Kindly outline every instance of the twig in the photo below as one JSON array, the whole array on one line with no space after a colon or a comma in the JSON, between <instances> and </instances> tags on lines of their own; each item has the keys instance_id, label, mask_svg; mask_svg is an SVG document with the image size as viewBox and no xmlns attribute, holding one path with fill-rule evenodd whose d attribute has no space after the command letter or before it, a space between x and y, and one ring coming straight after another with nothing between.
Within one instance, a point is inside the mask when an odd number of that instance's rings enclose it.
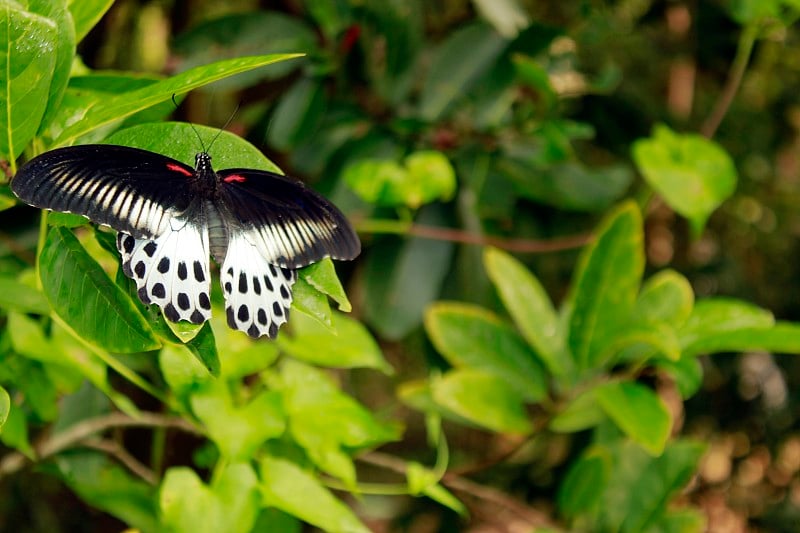
<instances>
[{"instance_id":1,"label":"twig","mask_svg":"<svg viewBox=\"0 0 800 533\"><path fill-rule=\"evenodd\" d=\"M102 416L84 420L73 425L65 430L39 442L34 445L35 456L40 460L44 459L77 445L96 434L115 428L134 427L169 427L196 434L203 434L201 429L182 418L166 416L154 413L140 413L135 419L121 413L112 413ZM19 452L14 452L7 455L0 460L0 478L18 471L28 463L29 459Z\"/></svg>"},{"instance_id":2,"label":"twig","mask_svg":"<svg viewBox=\"0 0 800 533\"><path fill-rule=\"evenodd\" d=\"M510 511L534 527L553 527L554 523L547 515L532 508L515 498L497 489L481 485L461 476L451 473L446 473L442 479L442 484L450 488L486 502L492 503ZM407 463L403 459L381 452L370 452L356 457L360 461L378 466L405 475L407 470Z\"/></svg>"},{"instance_id":3,"label":"twig","mask_svg":"<svg viewBox=\"0 0 800 533\"><path fill-rule=\"evenodd\" d=\"M136 459L123 447L117 442L105 439L87 439L80 443L80 446L101 451L115 458L129 470L149 484L153 486L158 485L158 480L156 474L150 469Z\"/></svg>"},{"instance_id":4,"label":"twig","mask_svg":"<svg viewBox=\"0 0 800 533\"><path fill-rule=\"evenodd\" d=\"M700 128L700 133L707 138L713 137L732 103L740 86L750 58L759 30L758 24L750 24L744 28L739 40L735 57L733 61L724 87L712 111Z\"/></svg>"},{"instance_id":5,"label":"twig","mask_svg":"<svg viewBox=\"0 0 800 533\"><path fill-rule=\"evenodd\" d=\"M592 237L588 234L582 234L546 240L525 239L496 237L467 232L458 229L428 226L393 220L371 220L363 219L354 222L356 229L362 233L407 235L435 240L439 240L485 246L489 245L509 251L521 253L541 253L559 251L578 248L588 243Z\"/></svg>"}]
</instances>

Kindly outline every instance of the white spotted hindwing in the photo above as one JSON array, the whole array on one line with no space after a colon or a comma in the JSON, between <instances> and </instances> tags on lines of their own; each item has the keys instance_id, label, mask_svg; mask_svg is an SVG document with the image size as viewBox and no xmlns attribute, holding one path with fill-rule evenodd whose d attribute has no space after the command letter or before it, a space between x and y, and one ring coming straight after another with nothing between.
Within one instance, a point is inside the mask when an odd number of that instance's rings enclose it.
<instances>
[{"instance_id":1,"label":"white spotted hindwing","mask_svg":"<svg viewBox=\"0 0 800 533\"><path fill-rule=\"evenodd\" d=\"M296 279L295 271L270 264L262 255L257 247L247 239L241 231L232 231L229 235L227 251L221 270L220 279L226 303L227 322L230 327L244 332L254 339L262 336L275 337L280 326L288 321L289 311L292 300L291 288Z\"/></svg>"},{"instance_id":2,"label":"white spotted hindwing","mask_svg":"<svg viewBox=\"0 0 800 533\"><path fill-rule=\"evenodd\" d=\"M208 231L206 227L200 227L176 217L169 220L170 229L154 239L136 239L127 233L119 232L117 238L117 246L122 258L123 272L136 282L138 295L145 304L154 303L160 307L166 318L173 322L184 320L200 325L211 317Z\"/></svg>"}]
</instances>

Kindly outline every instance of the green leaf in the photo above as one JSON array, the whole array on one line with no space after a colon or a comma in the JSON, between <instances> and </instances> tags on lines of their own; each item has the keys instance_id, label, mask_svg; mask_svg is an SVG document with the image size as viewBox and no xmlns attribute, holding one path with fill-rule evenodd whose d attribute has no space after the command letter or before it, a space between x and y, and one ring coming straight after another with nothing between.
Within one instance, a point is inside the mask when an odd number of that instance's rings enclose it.
<instances>
[{"instance_id":1,"label":"green leaf","mask_svg":"<svg viewBox=\"0 0 800 533\"><path fill-rule=\"evenodd\" d=\"M652 455L657 456L662 453L668 439L672 424L671 415L661 399L650 389L637 383L629 382L609 382L594 389L594 395L600 406L618 427L633 440L638 443Z\"/></svg>"},{"instance_id":2,"label":"green leaf","mask_svg":"<svg viewBox=\"0 0 800 533\"><path fill-rule=\"evenodd\" d=\"M566 406L552 418L549 426L552 431L559 432L570 433L580 431L595 426L605 419L605 414L596 400L593 389L589 389L579 394L568 402Z\"/></svg>"},{"instance_id":3,"label":"green leaf","mask_svg":"<svg viewBox=\"0 0 800 533\"><path fill-rule=\"evenodd\" d=\"M358 321L343 314L335 312L331 316L331 328L326 327L317 320L301 314L293 315L291 324L293 332L292 336L282 335L276 341L282 349L296 359L320 365L336 368L354 368L358 367L378 369L388 374L394 371L384 358L379 346L365 326Z\"/></svg>"},{"instance_id":4,"label":"green leaf","mask_svg":"<svg viewBox=\"0 0 800 533\"><path fill-rule=\"evenodd\" d=\"M495 248L485 249L483 259L486 270L502 301L522 335L539 356L550 372L558 376L563 375L568 371L570 361L565 350L563 334L560 328L558 316L552 305L548 295L535 276L513 257Z\"/></svg>"},{"instance_id":5,"label":"green leaf","mask_svg":"<svg viewBox=\"0 0 800 533\"><path fill-rule=\"evenodd\" d=\"M457 498L440 484L438 477L435 472L416 462L409 462L406 470L406 474L409 492L414 495L419 495L423 494L463 516L467 516L467 509Z\"/></svg>"},{"instance_id":6,"label":"green leaf","mask_svg":"<svg viewBox=\"0 0 800 533\"><path fill-rule=\"evenodd\" d=\"M519 195L543 203L567 210L578 211L601 211L609 208L611 204L621 198L630 185L633 176L629 168L621 165L613 165L606 167L589 167L577 161L561 161L541 163L534 163L521 157L531 154L512 154L497 159L496 166L497 170L515 185Z\"/></svg>"},{"instance_id":7,"label":"green leaf","mask_svg":"<svg viewBox=\"0 0 800 533\"><path fill-rule=\"evenodd\" d=\"M111 6L115 0L70 0L67 4L72 15L75 31L75 39L79 43L97 23Z\"/></svg>"},{"instance_id":8,"label":"green leaf","mask_svg":"<svg viewBox=\"0 0 800 533\"><path fill-rule=\"evenodd\" d=\"M416 186L405 198L405 203L410 207L414 208L426 203L436 200L446 201L451 199L455 193L456 187L456 181L455 172L450 161L442 152L430 150L412 152L404 160L410 182Z\"/></svg>"},{"instance_id":9,"label":"green leaf","mask_svg":"<svg viewBox=\"0 0 800 533\"><path fill-rule=\"evenodd\" d=\"M431 386L432 396L436 403L477 425L498 432L521 434L527 434L533 429L523 406L523 397L509 388L505 380L483 371L471 369L456 369L448 372L440 378L432 380Z\"/></svg>"},{"instance_id":10,"label":"green leaf","mask_svg":"<svg viewBox=\"0 0 800 533\"><path fill-rule=\"evenodd\" d=\"M221 454L231 461L244 461L252 459L256 451L266 440L278 437L283 434L286 426L283 409L279 395L273 391L263 391L245 405L241 407L234 405L227 384L221 380L213 380L200 385L197 391L193 393L190 400L193 411L207 428L209 436L219 449Z\"/></svg>"},{"instance_id":11,"label":"green leaf","mask_svg":"<svg viewBox=\"0 0 800 533\"><path fill-rule=\"evenodd\" d=\"M54 70L50 85L46 109L38 129L40 133L45 129L57 112L67 86L74 57L76 53L76 42L75 31L71 15L67 8L67 0L30 0L28 6L31 11L48 18L56 23L56 47L49 52L55 57Z\"/></svg>"},{"instance_id":12,"label":"green leaf","mask_svg":"<svg viewBox=\"0 0 800 533\"><path fill-rule=\"evenodd\" d=\"M599 502L603 494L602 490L605 486L609 475L609 458L595 452L582 456L571 465L558 490L557 501L560 512L568 518L573 518L578 515L590 512Z\"/></svg>"},{"instance_id":13,"label":"green leaf","mask_svg":"<svg viewBox=\"0 0 800 533\"><path fill-rule=\"evenodd\" d=\"M569 320L569 345L574 358L581 369L592 369L604 362L600 358L609 342L620 329L624 328L631 316L644 268L643 236L641 214L636 204L627 201L611 212L601 225L593 242L583 250L576 272L572 287L572 310Z\"/></svg>"},{"instance_id":14,"label":"green leaf","mask_svg":"<svg viewBox=\"0 0 800 533\"><path fill-rule=\"evenodd\" d=\"M146 531L155 531L157 527L157 503L152 486L138 478L133 476L126 470L102 454L95 452L74 452L56 457L56 464L64 482L81 500L92 507L116 517L131 527Z\"/></svg>"},{"instance_id":15,"label":"green leaf","mask_svg":"<svg viewBox=\"0 0 800 533\"><path fill-rule=\"evenodd\" d=\"M99 265L86 252L72 233L65 228L52 228L48 234L39 258L40 276L44 292L54 312L84 339L110 351L120 353L140 352L156 349L161 345L150 327L127 295L111 281Z\"/></svg>"},{"instance_id":16,"label":"green leaf","mask_svg":"<svg viewBox=\"0 0 800 533\"><path fill-rule=\"evenodd\" d=\"M210 323L206 322L201 328L197 335L190 341L186 345L191 352L205 367L212 376L219 377L221 372L220 363L213 331L211 327Z\"/></svg>"},{"instance_id":17,"label":"green leaf","mask_svg":"<svg viewBox=\"0 0 800 533\"><path fill-rule=\"evenodd\" d=\"M316 289L309 284L302 275L301 275L294 284L293 291L292 311L296 311L316 320L321 324L332 329L332 311L327 296Z\"/></svg>"},{"instance_id":18,"label":"green leaf","mask_svg":"<svg viewBox=\"0 0 800 533\"><path fill-rule=\"evenodd\" d=\"M160 506L164 524L174 533L246 533L252 530L260 507L257 476L250 465L241 463L234 463L226 466L208 488L191 469L184 467L175 467L168 470L160 490Z\"/></svg>"},{"instance_id":19,"label":"green leaf","mask_svg":"<svg viewBox=\"0 0 800 533\"><path fill-rule=\"evenodd\" d=\"M489 69L508 45L508 41L498 34L490 27L484 24L473 24L457 30L449 36L436 52L429 69L420 94L419 107L419 115L424 120L433 122L442 118L469 89L481 74ZM469 50L470 54L465 54L463 50Z\"/></svg>"},{"instance_id":20,"label":"green leaf","mask_svg":"<svg viewBox=\"0 0 800 533\"><path fill-rule=\"evenodd\" d=\"M142 124L125 129L115 133L106 139L107 143L133 147L157 152L194 166L195 154L201 150L203 145L208 146L216 136L211 152L215 169L219 170L229 168L250 168L282 173L278 167L263 155L261 151L243 138L226 131L199 125L192 125L182 122L164 122L152 124ZM198 135L202 141L201 145Z\"/></svg>"},{"instance_id":21,"label":"green leaf","mask_svg":"<svg viewBox=\"0 0 800 533\"><path fill-rule=\"evenodd\" d=\"M42 293L17 279L9 276L0 276L0 305L3 309L16 311L24 313L47 314L51 310L47 300Z\"/></svg>"},{"instance_id":22,"label":"green leaf","mask_svg":"<svg viewBox=\"0 0 800 533\"><path fill-rule=\"evenodd\" d=\"M13 163L36 134L47 106L50 87L56 65L56 56L52 51L58 47L58 30L53 20L20 9L16 3L2 2L0 6L0 47L4 51L0 56L0 70L3 74L0 84L0 158Z\"/></svg>"},{"instance_id":23,"label":"green leaf","mask_svg":"<svg viewBox=\"0 0 800 533\"><path fill-rule=\"evenodd\" d=\"M661 515L658 520L653 520L645 530L645 533L697 533L708 531L707 517L705 513L699 509L687 508L669 509Z\"/></svg>"},{"instance_id":24,"label":"green leaf","mask_svg":"<svg viewBox=\"0 0 800 533\"><path fill-rule=\"evenodd\" d=\"M398 340L421 324L426 307L435 300L448 273L454 248L453 243L412 237L406 239L399 245L397 239L387 239L373 246L367 259L365 275L365 316L369 323L387 340ZM442 212L435 206L427 206L420 211L418 223L430 225L446 225Z\"/></svg>"},{"instance_id":25,"label":"green leaf","mask_svg":"<svg viewBox=\"0 0 800 533\"><path fill-rule=\"evenodd\" d=\"M723 298L713 298L698 301L686 322L678 331L679 338L683 349L684 356L688 356L706 353L705 350L721 348L728 335L735 334L749 336L748 331L758 331L770 329L775 323L773 315L768 311L746 302ZM742 331L746 333L736 333Z\"/></svg>"},{"instance_id":26,"label":"green leaf","mask_svg":"<svg viewBox=\"0 0 800 533\"><path fill-rule=\"evenodd\" d=\"M647 531L649 527L659 522L661 517L668 513L670 500L683 489L696 473L697 465L706 448L704 444L688 440L677 440L670 443L659 458L650 456L634 444L617 441L611 448L614 458L611 466L603 500L597 508L602 518L589 521L593 526L604 531L638 532Z\"/></svg>"},{"instance_id":27,"label":"green leaf","mask_svg":"<svg viewBox=\"0 0 800 533\"><path fill-rule=\"evenodd\" d=\"M355 489L355 469L347 450L361 449L397 439L399 435L397 427L377 421L370 412L350 397L344 394L320 371L302 363L287 360L282 366L280 375L273 378L273 387L280 391L284 408L287 414L290 432L297 443L304 448L310 459L318 466L330 474L339 478Z\"/></svg>"},{"instance_id":28,"label":"green leaf","mask_svg":"<svg viewBox=\"0 0 800 533\"><path fill-rule=\"evenodd\" d=\"M318 291L329 296L338 304L339 310L346 312L350 312L352 307L337 275L333 262L330 258L327 258L302 269L299 273L304 280Z\"/></svg>"},{"instance_id":29,"label":"green leaf","mask_svg":"<svg viewBox=\"0 0 800 533\"><path fill-rule=\"evenodd\" d=\"M402 166L393 160L369 158L359 159L347 166L343 173L345 181L362 200L375 205L393 207L404 206L415 209L425 204L438 200L446 201L451 199L455 192L456 184L455 172L449 160L443 153L431 150L413 152L404 159Z\"/></svg>"},{"instance_id":30,"label":"green leaf","mask_svg":"<svg viewBox=\"0 0 800 533\"><path fill-rule=\"evenodd\" d=\"M183 345L166 344L159 353L159 367L165 380L173 394L180 399L184 399L199 386L214 379L209 373L207 369L198 358L192 356L187 347Z\"/></svg>"},{"instance_id":31,"label":"green leaf","mask_svg":"<svg viewBox=\"0 0 800 533\"><path fill-rule=\"evenodd\" d=\"M528 401L534 402L543 398L548 393L544 369L520 336L492 313L482 308L468 304L449 302L440 302L429 307L425 319L426 330L434 345L450 364L457 368L466 368L480 370L502 379L517 393Z\"/></svg>"},{"instance_id":32,"label":"green leaf","mask_svg":"<svg viewBox=\"0 0 800 533\"><path fill-rule=\"evenodd\" d=\"M677 134L664 125L656 125L651 138L638 140L634 143L632 151L633 158L645 179L665 200L673 209L690 220L695 235L699 235L711 213L734 192L738 175L731 157L715 142L697 134Z\"/></svg>"},{"instance_id":33,"label":"green leaf","mask_svg":"<svg viewBox=\"0 0 800 533\"><path fill-rule=\"evenodd\" d=\"M656 361L655 366L667 373L674 382L684 401L694 395L699 389L703 382L703 368L699 360L693 357L685 356L676 361L673 361L661 359Z\"/></svg>"},{"instance_id":34,"label":"green leaf","mask_svg":"<svg viewBox=\"0 0 800 533\"><path fill-rule=\"evenodd\" d=\"M347 506L333 496L321 483L318 479L292 462L276 457L264 457L259 461L261 478L260 487L264 505L279 509L295 516L310 524L328 531L345 533L369 533L369 529L364 526Z\"/></svg>"},{"instance_id":35,"label":"green leaf","mask_svg":"<svg viewBox=\"0 0 800 533\"><path fill-rule=\"evenodd\" d=\"M11 408L11 404L10 397L6 389L0 386L0 431L7 420Z\"/></svg>"},{"instance_id":36,"label":"green leaf","mask_svg":"<svg viewBox=\"0 0 800 533\"><path fill-rule=\"evenodd\" d=\"M726 332L710 332L684 348L684 356L688 357L697 355L724 352L766 351L770 352L789 354L800 354L800 324L791 322L777 322L774 326L766 328L744 328Z\"/></svg>"},{"instance_id":37,"label":"green leaf","mask_svg":"<svg viewBox=\"0 0 800 533\"><path fill-rule=\"evenodd\" d=\"M12 405L7 412L5 422L0 429L0 440L4 445L17 450L30 459L34 459L36 454L29 441L27 421L24 413L17 405Z\"/></svg>"},{"instance_id":38,"label":"green leaf","mask_svg":"<svg viewBox=\"0 0 800 533\"><path fill-rule=\"evenodd\" d=\"M300 142L309 137L318 125L325 107L325 93L322 83L318 80L307 78L303 78L288 89L279 101L274 112L268 133L268 141L270 145L279 150L286 151L294 147Z\"/></svg>"},{"instance_id":39,"label":"green leaf","mask_svg":"<svg viewBox=\"0 0 800 533\"><path fill-rule=\"evenodd\" d=\"M677 361L681 356L681 346L678 338L673 328L663 323L648 323L635 320L622 329L619 333L610 340L599 354L597 359L611 364L621 361L634 361L641 364L654 355L658 354L670 360Z\"/></svg>"},{"instance_id":40,"label":"green leaf","mask_svg":"<svg viewBox=\"0 0 800 533\"><path fill-rule=\"evenodd\" d=\"M236 58L194 68L143 88L110 97L87 110L81 119L65 129L56 140L55 145L68 145L81 136L103 126L170 99L174 95L181 95L194 89L225 77L281 61L298 57L296 53L274 55Z\"/></svg>"},{"instance_id":41,"label":"green leaf","mask_svg":"<svg viewBox=\"0 0 800 533\"><path fill-rule=\"evenodd\" d=\"M635 306L634 315L643 321L650 322L664 322L674 327L679 327L683 325L691 314L694 303L694 293L687 279L676 271L668 269L660 272L648 279L643 285Z\"/></svg>"}]
</instances>

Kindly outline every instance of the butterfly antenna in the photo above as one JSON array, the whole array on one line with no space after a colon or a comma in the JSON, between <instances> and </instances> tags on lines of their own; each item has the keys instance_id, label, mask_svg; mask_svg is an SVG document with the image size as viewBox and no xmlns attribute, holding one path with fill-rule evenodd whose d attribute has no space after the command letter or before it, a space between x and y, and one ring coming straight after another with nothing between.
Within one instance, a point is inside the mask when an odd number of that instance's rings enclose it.
<instances>
[{"instance_id":1,"label":"butterfly antenna","mask_svg":"<svg viewBox=\"0 0 800 533\"><path fill-rule=\"evenodd\" d=\"M197 137L202 148L204 153L207 153L208 151L205 146L202 139L197 130L191 122L187 122ZM177 94L173 93L171 99L177 110L178 104L176 101L176 95ZM213 139L212 142L213 144Z\"/></svg>"},{"instance_id":2,"label":"butterfly antenna","mask_svg":"<svg viewBox=\"0 0 800 533\"><path fill-rule=\"evenodd\" d=\"M241 105L240 101L226 122L213 138L209 146L209 150L221 133L229 126L233 119L236 115Z\"/></svg>"}]
</instances>

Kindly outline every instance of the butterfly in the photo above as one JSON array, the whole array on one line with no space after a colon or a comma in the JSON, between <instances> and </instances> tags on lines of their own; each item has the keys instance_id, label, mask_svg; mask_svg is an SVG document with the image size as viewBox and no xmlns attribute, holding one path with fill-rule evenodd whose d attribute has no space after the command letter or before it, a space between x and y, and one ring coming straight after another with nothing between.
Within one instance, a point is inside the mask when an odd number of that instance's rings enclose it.
<instances>
[{"instance_id":1,"label":"butterfly","mask_svg":"<svg viewBox=\"0 0 800 533\"><path fill-rule=\"evenodd\" d=\"M194 168L166 156L145 150L115 145L82 145L51 150L27 162L10 182L11 189L22 201L39 208L83 215L91 221L117 230L117 247L121 256L123 272L136 283L138 297L145 304L156 304L169 321L202 324L210 318L210 255L220 264L220 281L224 296L228 326L254 337L275 337L281 325L287 322L298 269L327 257L339 260L352 260L360 254L361 243L347 219L332 203L300 182L269 171L237 168L214 172L209 154L204 150L196 155Z\"/></svg>"}]
</instances>

